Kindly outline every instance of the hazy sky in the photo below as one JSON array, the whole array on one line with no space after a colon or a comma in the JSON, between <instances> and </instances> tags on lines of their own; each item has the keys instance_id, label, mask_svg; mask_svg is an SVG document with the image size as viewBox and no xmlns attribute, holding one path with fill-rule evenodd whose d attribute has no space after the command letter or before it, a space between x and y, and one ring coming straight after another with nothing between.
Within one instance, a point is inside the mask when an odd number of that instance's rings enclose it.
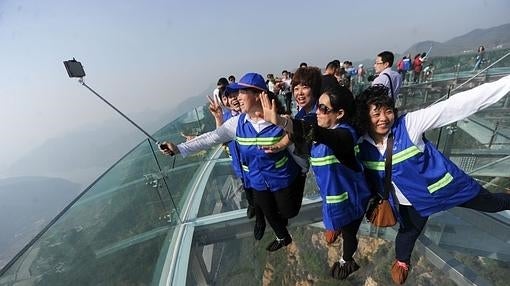
<instances>
[{"instance_id":1,"label":"hazy sky","mask_svg":"<svg viewBox=\"0 0 510 286\"><path fill-rule=\"evenodd\" d=\"M167 109L189 96L194 96L216 83L218 77L233 74L238 78L247 71L279 74L282 69L293 69L302 61L322 67L331 59L350 60L355 61L371 57L385 49L401 52L417 41L427 40L444 41L477 28L488 28L509 22L510 1L506 0L353 1L140 1L68 1L0 0L0 129L2 136L0 152L0 178L4 176L2 170L21 156L51 137L117 116L75 80L67 77L62 61L75 57L83 63L87 74L85 81L127 114L153 109Z\"/></svg>"}]
</instances>

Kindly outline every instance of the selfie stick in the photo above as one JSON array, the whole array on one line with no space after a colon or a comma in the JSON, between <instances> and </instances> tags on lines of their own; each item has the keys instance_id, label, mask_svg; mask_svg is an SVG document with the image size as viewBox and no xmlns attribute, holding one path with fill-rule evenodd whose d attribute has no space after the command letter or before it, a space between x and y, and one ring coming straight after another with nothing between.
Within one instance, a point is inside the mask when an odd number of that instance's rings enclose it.
<instances>
[{"instance_id":1,"label":"selfie stick","mask_svg":"<svg viewBox=\"0 0 510 286\"><path fill-rule=\"evenodd\" d=\"M73 60L65 61L64 60L64 64L68 73L69 77L74 78L79 78L79 82L88 89L99 98L107 104L127 120L133 125L137 128L156 144L159 146L159 142L132 120L113 105L95 91L84 82L83 77L86 75L80 62L76 61L73 57Z\"/></svg>"}]
</instances>

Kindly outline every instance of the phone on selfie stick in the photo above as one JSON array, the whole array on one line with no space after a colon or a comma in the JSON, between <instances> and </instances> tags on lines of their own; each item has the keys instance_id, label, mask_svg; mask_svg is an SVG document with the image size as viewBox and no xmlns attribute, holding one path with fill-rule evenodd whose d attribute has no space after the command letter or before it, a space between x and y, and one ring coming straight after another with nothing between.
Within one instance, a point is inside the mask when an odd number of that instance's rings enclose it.
<instances>
[{"instance_id":1,"label":"phone on selfie stick","mask_svg":"<svg viewBox=\"0 0 510 286\"><path fill-rule=\"evenodd\" d=\"M137 124L113 105L95 91L84 82L83 78L86 74L81 63L74 58L72 60L64 61L64 65L70 78L79 78L79 82L88 89L99 98L112 108L122 116L143 133L158 146L159 149L165 151L169 152L171 156L176 154L168 149L167 145L162 144L154 138Z\"/></svg>"}]
</instances>

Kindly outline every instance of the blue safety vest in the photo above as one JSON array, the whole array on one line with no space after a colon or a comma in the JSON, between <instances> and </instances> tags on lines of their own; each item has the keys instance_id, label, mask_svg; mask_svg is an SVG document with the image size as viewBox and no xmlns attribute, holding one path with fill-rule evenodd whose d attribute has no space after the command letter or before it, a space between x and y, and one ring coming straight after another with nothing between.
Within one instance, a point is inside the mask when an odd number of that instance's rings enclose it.
<instances>
[{"instance_id":1,"label":"blue safety vest","mask_svg":"<svg viewBox=\"0 0 510 286\"><path fill-rule=\"evenodd\" d=\"M481 191L481 186L435 148L429 141L424 138L425 146L424 151L420 151L418 147L413 144L407 132L405 121L405 116L401 116L395 122L392 128L394 139L392 162L392 180L417 211L423 216L429 216L434 213L457 206L475 197ZM376 185L377 191L382 192L384 178L385 158L373 144L365 140L360 145L359 157L367 170L367 174Z\"/></svg>"},{"instance_id":2,"label":"blue safety vest","mask_svg":"<svg viewBox=\"0 0 510 286\"><path fill-rule=\"evenodd\" d=\"M269 146L278 143L285 134L284 130L274 124L257 133L252 124L245 120L246 113L240 115L238 126L236 130L236 140L238 144L243 171L245 175L245 186L259 191L264 191L268 190L274 192L289 187L298 175L299 169L292 157L286 149L276 153L267 153L258 147L263 146Z\"/></svg>"},{"instance_id":3,"label":"blue safety vest","mask_svg":"<svg viewBox=\"0 0 510 286\"><path fill-rule=\"evenodd\" d=\"M338 230L354 220L361 218L364 214L371 194L362 171L357 172L341 164L330 148L323 144L318 143L314 143L311 150L311 163L323 202L322 206L323 220L326 229L333 230ZM357 142L358 136L352 127L347 124L341 124L335 128L341 128L348 129L353 136L353 142Z\"/></svg>"},{"instance_id":4,"label":"blue safety vest","mask_svg":"<svg viewBox=\"0 0 510 286\"><path fill-rule=\"evenodd\" d=\"M313 102L313 107L311 111L307 113L306 112L304 108L302 108L298 111L294 117L296 119L304 120L305 122L317 124L317 114L316 116L317 109L317 102L315 102L314 104Z\"/></svg>"}]
</instances>

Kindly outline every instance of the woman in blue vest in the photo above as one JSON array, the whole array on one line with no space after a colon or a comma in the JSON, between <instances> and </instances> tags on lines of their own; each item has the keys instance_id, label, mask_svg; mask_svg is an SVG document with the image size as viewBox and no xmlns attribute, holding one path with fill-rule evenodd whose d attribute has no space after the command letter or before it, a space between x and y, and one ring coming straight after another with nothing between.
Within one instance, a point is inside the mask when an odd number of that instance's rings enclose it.
<instances>
[{"instance_id":1,"label":"woman in blue vest","mask_svg":"<svg viewBox=\"0 0 510 286\"><path fill-rule=\"evenodd\" d=\"M209 104L210 102L209 109L215 120L216 124L216 128L219 128L224 122L233 117L241 114L241 108L238 99L238 91L233 84L229 84L223 92L222 97L223 108L217 100L208 96ZM255 206L253 198L253 191L250 189L245 187L241 164L239 158L239 148L235 140L232 140L225 143L226 148L229 155L232 160L232 167L235 177L241 181L248 204L247 211L247 217L251 219L255 216L258 216L258 221L263 221L263 213Z\"/></svg>"},{"instance_id":2,"label":"woman in blue vest","mask_svg":"<svg viewBox=\"0 0 510 286\"><path fill-rule=\"evenodd\" d=\"M262 103L265 119L281 126L294 137L300 137L310 142L310 159L323 202L323 222L328 233L341 232L343 240L343 255L339 262L335 262L331 270L332 276L338 279L344 279L360 268L353 258L358 245L356 236L366 210L367 204L371 195L363 173L363 169L355 154L355 145L358 139L356 132L349 122L354 110L354 101L352 93L346 88L338 86L324 92L318 100L316 119L317 124L295 119L291 121L286 118L280 118L277 114L267 96L263 96Z\"/></svg>"},{"instance_id":3,"label":"woman in blue vest","mask_svg":"<svg viewBox=\"0 0 510 286\"><path fill-rule=\"evenodd\" d=\"M282 128L260 119L257 114L263 112L260 100L260 94L268 91L264 79L260 74L248 73L242 77L234 87L239 90L238 100L241 107L242 114L229 119L214 131L203 134L190 141L176 145L170 142L164 142L160 147L163 153L169 155L180 153L184 156L197 151L209 148L216 144L236 140L239 148L239 159L242 165L243 175L245 186L253 190L255 204L262 209L263 214L276 234L276 238L265 248L269 251L273 252L291 243L292 239L287 229L288 219L297 215L298 211L295 193L302 193L306 177L300 176L301 169L285 146L278 146L286 135ZM261 240L265 227L265 220L256 220L254 234L257 240ZM272 151L267 153L261 146L273 146Z\"/></svg>"},{"instance_id":4,"label":"woman in blue vest","mask_svg":"<svg viewBox=\"0 0 510 286\"><path fill-rule=\"evenodd\" d=\"M292 91L298 107L298 111L295 115L294 118L311 122L316 122L316 115L318 98L321 94L321 85L322 78L319 67L303 67L297 69L292 79L291 83Z\"/></svg>"},{"instance_id":5,"label":"woman in blue vest","mask_svg":"<svg viewBox=\"0 0 510 286\"><path fill-rule=\"evenodd\" d=\"M385 153L388 138L393 136L392 177L394 192L390 195L390 200L399 219L400 225L395 242L396 260L393 264L391 272L393 281L397 284L404 284L408 274L412 250L430 215L457 206L488 212L497 212L510 209L510 194L502 193L490 193L464 172L440 152L424 136L424 132L461 120L497 102L510 91L510 75L495 82L484 84L480 86L454 95L448 99L420 110L414 111L398 117L393 100L388 95L388 89L382 86L374 86L366 90L356 99L357 113L357 120L363 133L359 156L367 171L367 177L381 193L383 189Z\"/></svg>"}]
</instances>

